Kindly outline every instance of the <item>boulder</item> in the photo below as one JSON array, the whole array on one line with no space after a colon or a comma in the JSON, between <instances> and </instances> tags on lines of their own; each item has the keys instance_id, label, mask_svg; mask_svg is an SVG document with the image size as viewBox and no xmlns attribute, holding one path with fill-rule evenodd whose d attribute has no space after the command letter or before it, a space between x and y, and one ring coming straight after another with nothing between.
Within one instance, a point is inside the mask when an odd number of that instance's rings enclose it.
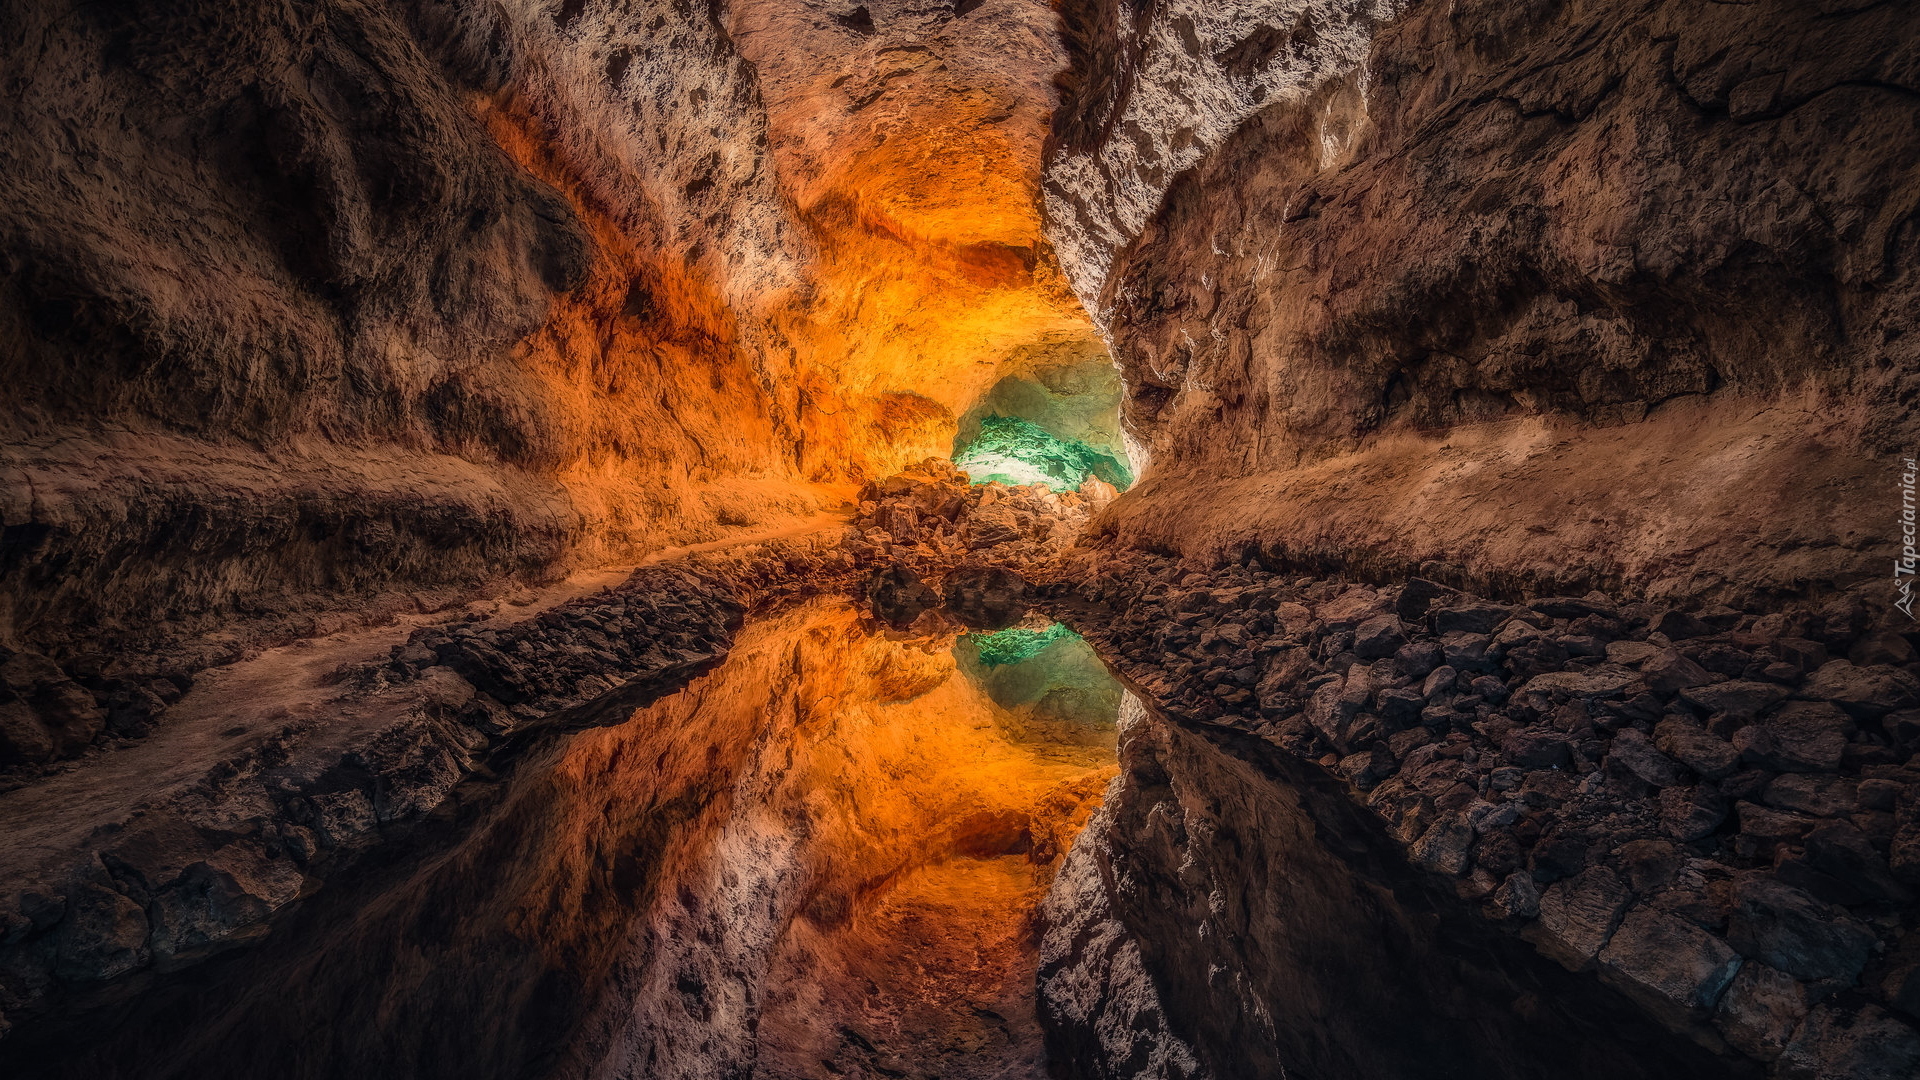
<instances>
[{"instance_id":1,"label":"boulder","mask_svg":"<svg viewBox=\"0 0 1920 1080\"><path fill-rule=\"evenodd\" d=\"M943 591L947 611L964 626L977 630L999 630L1014 625L1025 615L1028 604L1028 583L1017 573L1005 567L958 567L948 575Z\"/></svg>"},{"instance_id":2,"label":"boulder","mask_svg":"<svg viewBox=\"0 0 1920 1080\"><path fill-rule=\"evenodd\" d=\"M1430 698L1444 690L1451 688L1459 675L1455 668L1444 664L1431 670L1423 681L1420 692L1423 698Z\"/></svg>"},{"instance_id":3,"label":"boulder","mask_svg":"<svg viewBox=\"0 0 1920 1080\"><path fill-rule=\"evenodd\" d=\"M1804 837L1801 850L1776 861L1775 874L1781 880L1828 902L1850 905L1877 903L1903 905L1912 902L1913 893L1893 877L1888 866L1865 833L1846 821L1825 821L1815 826Z\"/></svg>"},{"instance_id":4,"label":"boulder","mask_svg":"<svg viewBox=\"0 0 1920 1080\"><path fill-rule=\"evenodd\" d=\"M1739 721L1751 721L1789 696L1789 691L1778 684L1743 680L1732 680L1725 682L1685 688L1678 692L1682 700L1707 713L1722 714Z\"/></svg>"},{"instance_id":5,"label":"boulder","mask_svg":"<svg viewBox=\"0 0 1920 1080\"><path fill-rule=\"evenodd\" d=\"M1819 642L1799 637L1783 637L1774 641L1771 647L1774 654L1784 662L1794 666L1802 674L1814 671L1828 662L1830 658L1826 647Z\"/></svg>"},{"instance_id":6,"label":"boulder","mask_svg":"<svg viewBox=\"0 0 1920 1080\"><path fill-rule=\"evenodd\" d=\"M1681 783L1685 778L1685 770L1676 762L1658 750L1642 731L1632 728L1625 728L1618 733L1609 745L1608 763L1650 785L1663 788Z\"/></svg>"},{"instance_id":7,"label":"boulder","mask_svg":"<svg viewBox=\"0 0 1920 1080\"><path fill-rule=\"evenodd\" d=\"M1735 804L1740 826L1737 847L1743 857L1769 859L1780 844L1796 842L1812 830L1817 821L1798 814L1776 811L1751 802L1743 801Z\"/></svg>"},{"instance_id":8,"label":"boulder","mask_svg":"<svg viewBox=\"0 0 1920 1080\"><path fill-rule=\"evenodd\" d=\"M1376 694L1376 706L1382 718L1392 724L1402 726L1417 723L1426 700L1418 692L1408 689L1385 689Z\"/></svg>"},{"instance_id":9,"label":"boulder","mask_svg":"<svg viewBox=\"0 0 1920 1080\"><path fill-rule=\"evenodd\" d=\"M1529 919L1538 916L1541 894L1530 873L1517 871L1510 874L1492 896L1489 905L1496 917L1516 919Z\"/></svg>"},{"instance_id":10,"label":"boulder","mask_svg":"<svg viewBox=\"0 0 1920 1080\"><path fill-rule=\"evenodd\" d=\"M35 693L30 702L53 743L56 757L66 758L81 754L105 729L106 713L88 691L75 682L63 680L41 686Z\"/></svg>"},{"instance_id":11,"label":"boulder","mask_svg":"<svg viewBox=\"0 0 1920 1080\"><path fill-rule=\"evenodd\" d=\"M1370 790L1381 781L1392 775L1398 764L1385 744L1376 743L1372 749L1355 753L1341 759L1335 767L1335 773L1361 791Z\"/></svg>"},{"instance_id":12,"label":"boulder","mask_svg":"<svg viewBox=\"0 0 1920 1080\"><path fill-rule=\"evenodd\" d=\"M1673 786L1660 791L1660 818L1662 831L1668 836L1683 843L1696 841L1713 834L1728 815L1728 801L1703 787Z\"/></svg>"},{"instance_id":13,"label":"boulder","mask_svg":"<svg viewBox=\"0 0 1920 1080\"><path fill-rule=\"evenodd\" d=\"M1423 640L1410 643L1397 650L1394 656L1396 674L1410 678L1423 678L1443 663L1443 651L1437 642Z\"/></svg>"},{"instance_id":14,"label":"boulder","mask_svg":"<svg viewBox=\"0 0 1920 1080\"><path fill-rule=\"evenodd\" d=\"M989 504L984 502L968 511L965 523L967 542L972 548L988 548L1025 539L1032 522L1030 517L1024 517L1012 506L1002 501Z\"/></svg>"},{"instance_id":15,"label":"boulder","mask_svg":"<svg viewBox=\"0 0 1920 1080\"><path fill-rule=\"evenodd\" d=\"M1903 669L1889 665L1857 666L1846 660L1832 660L1808 676L1799 696L1809 699L1831 701L1853 716L1865 719L1878 718L1890 712L1920 706L1920 679Z\"/></svg>"},{"instance_id":16,"label":"boulder","mask_svg":"<svg viewBox=\"0 0 1920 1080\"><path fill-rule=\"evenodd\" d=\"M1465 874L1471 864L1470 852L1475 836L1472 826L1460 815L1450 815L1433 824L1409 849L1409 857L1414 864L1432 872L1456 877Z\"/></svg>"},{"instance_id":17,"label":"boulder","mask_svg":"<svg viewBox=\"0 0 1920 1080\"><path fill-rule=\"evenodd\" d=\"M1762 801L1770 806L1820 817L1843 816L1854 812L1858 799L1859 782L1841 776L1799 773L1782 774L1770 782L1762 794Z\"/></svg>"},{"instance_id":18,"label":"boulder","mask_svg":"<svg viewBox=\"0 0 1920 1080\"><path fill-rule=\"evenodd\" d=\"M941 603L939 595L906 566L896 563L875 571L867 582L866 593L871 611L877 619L898 629L906 629L923 613Z\"/></svg>"},{"instance_id":19,"label":"boulder","mask_svg":"<svg viewBox=\"0 0 1920 1080\"><path fill-rule=\"evenodd\" d=\"M288 860L271 858L251 843L231 843L185 869L178 881L157 895L151 907L154 922L151 946L157 966L164 969L182 955L203 951L207 946L235 944L266 933L266 917L298 895L304 878Z\"/></svg>"},{"instance_id":20,"label":"boulder","mask_svg":"<svg viewBox=\"0 0 1920 1080\"><path fill-rule=\"evenodd\" d=\"M1443 662L1459 671L1488 671L1494 666L1488 655L1492 640L1488 635L1457 632L1446 635L1441 641Z\"/></svg>"},{"instance_id":21,"label":"boulder","mask_svg":"<svg viewBox=\"0 0 1920 1080\"><path fill-rule=\"evenodd\" d=\"M1777 772L1832 772L1838 770L1854 726L1850 716L1829 702L1789 701L1770 717L1736 732L1732 741L1746 762Z\"/></svg>"},{"instance_id":22,"label":"boulder","mask_svg":"<svg viewBox=\"0 0 1920 1080\"><path fill-rule=\"evenodd\" d=\"M53 738L34 710L24 701L0 702L0 766L46 763L55 757L55 746Z\"/></svg>"},{"instance_id":23,"label":"boulder","mask_svg":"<svg viewBox=\"0 0 1920 1080\"><path fill-rule=\"evenodd\" d=\"M1468 688L1471 693L1490 703L1498 704L1508 698L1508 688L1499 678L1489 675L1483 675L1472 679Z\"/></svg>"},{"instance_id":24,"label":"boulder","mask_svg":"<svg viewBox=\"0 0 1920 1080\"><path fill-rule=\"evenodd\" d=\"M1676 651L1669 648L1641 662L1639 670L1650 690L1664 699L1686 689L1708 685L1714 681L1713 675L1698 664Z\"/></svg>"},{"instance_id":25,"label":"boulder","mask_svg":"<svg viewBox=\"0 0 1920 1080\"><path fill-rule=\"evenodd\" d=\"M1417 577L1409 579L1401 589L1395 601L1395 612L1400 618L1410 621L1421 619L1426 616L1433 601L1453 594L1454 590L1434 582Z\"/></svg>"},{"instance_id":26,"label":"boulder","mask_svg":"<svg viewBox=\"0 0 1920 1080\"><path fill-rule=\"evenodd\" d=\"M1863 666L1886 665L1905 665L1914 662L1916 655L1912 645L1902 634L1892 630L1879 630L1864 635L1857 641L1849 652L1848 657L1856 665Z\"/></svg>"},{"instance_id":27,"label":"boulder","mask_svg":"<svg viewBox=\"0 0 1920 1080\"><path fill-rule=\"evenodd\" d=\"M1808 995L1804 986L1793 977L1757 961L1746 961L1735 976L1720 1002L1714 1022L1729 1044L1744 1054L1762 1061L1772 1061L1779 1057L1809 1009Z\"/></svg>"},{"instance_id":28,"label":"boulder","mask_svg":"<svg viewBox=\"0 0 1920 1080\"><path fill-rule=\"evenodd\" d=\"M1608 941L1631 898L1628 888L1607 867L1593 867L1565 880L1553 884L1540 895L1539 918L1523 934L1539 951L1573 972L1586 969Z\"/></svg>"},{"instance_id":29,"label":"boulder","mask_svg":"<svg viewBox=\"0 0 1920 1080\"><path fill-rule=\"evenodd\" d=\"M1659 614L1651 623L1650 630L1664 635L1672 641L1704 636L1713 632L1713 628L1706 622L1692 615L1676 610L1668 610Z\"/></svg>"},{"instance_id":30,"label":"boulder","mask_svg":"<svg viewBox=\"0 0 1920 1080\"><path fill-rule=\"evenodd\" d=\"M1307 721L1337 750L1344 753L1352 749L1346 742L1349 724L1357 712L1357 706L1345 696L1345 681L1337 677L1315 689L1306 704L1304 711Z\"/></svg>"},{"instance_id":31,"label":"boulder","mask_svg":"<svg viewBox=\"0 0 1920 1080\"><path fill-rule=\"evenodd\" d=\"M67 910L56 934L56 976L66 981L100 981L144 967L149 960L147 919L139 906L124 895L103 886L87 882L68 896Z\"/></svg>"},{"instance_id":32,"label":"boulder","mask_svg":"<svg viewBox=\"0 0 1920 1080\"><path fill-rule=\"evenodd\" d=\"M1569 767L1572 762L1572 747L1567 735L1542 727L1516 729L1500 741L1500 752L1505 759L1524 769L1557 769Z\"/></svg>"},{"instance_id":33,"label":"boulder","mask_svg":"<svg viewBox=\"0 0 1920 1080\"><path fill-rule=\"evenodd\" d=\"M1617 670L1600 669L1591 671L1570 670L1536 675L1521 688L1523 693L1561 694L1572 697L1605 698L1620 697L1636 679L1631 673Z\"/></svg>"},{"instance_id":34,"label":"boulder","mask_svg":"<svg viewBox=\"0 0 1920 1080\"><path fill-rule=\"evenodd\" d=\"M1809 1014L1775 1064L1775 1080L1907 1080L1920 1075L1920 1031L1873 1004L1851 1007L1835 1005L1819 1005Z\"/></svg>"},{"instance_id":35,"label":"boulder","mask_svg":"<svg viewBox=\"0 0 1920 1080\"><path fill-rule=\"evenodd\" d=\"M1428 621L1433 633L1440 636L1454 631L1483 636L1490 634L1513 613L1512 609L1503 605L1481 602L1470 602L1428 611Z\"/></svg>"},{"instance_id":36,"label":"boulder","mask_svg":"<svg viewBox=\"0 0 1920 1080\"><path fill-rule=\"evenodd\" d=\"M1722 940L1692 924L1651 908L1641 906L1625 918L1598 955L1600 978L1633 999L1673 1029L1680 1030L1715 1005L1741 966L1742 958Z\"/></svg>"},{"instance_id":37,"label":"boulder","mask_svg":"<svg viewBox=\"0 0 1920 1080\"><path fill-rule=\"evenodd\" d=\"M1653 839L1642 839L1628 842L1616 850L1619 868L1625 871L1630 885L1637 894L1645 895L1671 883L1686 861L1680 849L1668 841Z\"/></svg>"},{"instance_id":38,"label":"boulder","mask_svg":"<svg viewBox=\"0 0 1920 1080\"><path fill-rule=\"evenodd\" d=\"M1355 638L1352 650L1360 659L1369 661L1394 656L1408 641L1397 615L1387 614L1368 619L1360 624L1355 631Z\"/></svg>"},{"instance_id":39,"label":"boulder","mask_svg":"<svg viewBox=\"0 0 1920 1080\"><path fill-rule=\"evenodd\" d=\"M1736 889L1728 933L1728 943L1745 956L1802 979L1837 979L1847 984L1857 977L1878 939L1869 929L1849 917L1843 909L1822 902L1805 892L1767 877L1744 880Z\"/></svg>"},{"instance_id":40,"label":"boulder","mask_svg":"<svg viewBox=\"0 0 1920 1080\"><path fill-rule=\"evenodd\" d=\"M1606 644L1605 655L1609 662L1624 666L1633 666L1659 655L1664 651L1660 646L1645 642L1633 641L1617 641Z\"/></svg>"},{"instance_id":41,"label":"boulder","mask_svg":"<svg viewBox=\"0 0 1920 1080\"><path fill-rule=\"evenodd\" d=\"M1740 753L1731 743L1714 735L1690 720L1671 718L1661 722L1655 729L1654 744L1659 750L1708 780L1716 780L1732 774L1738 766Z\"/></svg>"}]
</instances>

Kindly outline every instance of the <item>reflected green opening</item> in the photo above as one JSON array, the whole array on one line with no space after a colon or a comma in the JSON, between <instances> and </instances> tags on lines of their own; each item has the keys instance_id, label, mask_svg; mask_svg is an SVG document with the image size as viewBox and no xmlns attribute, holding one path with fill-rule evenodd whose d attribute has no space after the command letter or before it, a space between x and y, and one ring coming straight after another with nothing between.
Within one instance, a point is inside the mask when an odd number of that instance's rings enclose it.
<instances>
[{"instance_id":1,"label":"reflected green opening","mask_svg":"<svg viewBox=\"0 0 1920 1080\"><path fill-rule=\"evenodd\" d=\"M1011 740L1031 745L1112 746L1123 689L1083 638L1065 625L1055 623L1042 629L1015 628L996 632L960 635L953 649L961 673L981 689L1001 711L998 724Z\"/></svg>"},{"instance_id":2,"label":"reflected green opening","mask_svg":"<svg viewBox=\"0 0 1920 1080\"><path fill-rule=\"evenodd\" d=\"M1060 439L1028 420L994 415L980 421L978 436L954 453L955 466L968 473L974 483L998 482L1008 484L1046 483L1057 491L1075 489L1090 475L1124 491L1134 480L1129 468L1113 455L1078 440Z\"/></svg>"}]
</instances>

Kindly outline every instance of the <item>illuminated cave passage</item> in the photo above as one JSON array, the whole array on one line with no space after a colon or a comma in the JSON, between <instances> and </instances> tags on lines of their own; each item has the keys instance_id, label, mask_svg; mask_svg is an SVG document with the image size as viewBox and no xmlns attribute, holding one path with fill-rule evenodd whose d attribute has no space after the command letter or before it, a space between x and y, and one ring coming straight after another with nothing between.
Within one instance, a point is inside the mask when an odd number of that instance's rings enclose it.
<instances>
[{"instance_id":1,"label":"illuminated cave passage","mask_svg":"<svg viewBox=\"0 0 1920 1080\"><path fill-rule=\"evenodd\" d=\"M1119 411L1122 389L1118 372L1097 341L1077 341L1029 349L992 388L960 417L953 452L954 463L977 483L996 481L1011 484L1046 483L1058 490L1076 489L1089 475L1124 491L1135 479L1120 430Z\"/></svg>"},{"instance_id":2,"label":"illuminated cave passage","mask_svg":"<svg viewBox=\"0 0 1920 1080\"><path fill-rule=\"evenodd\" d=\"M0 1079L836 1080L1907 1080L1920 1075L1920 626L1911 607L1920 375L1920 4L1797 0L706 0L0 0L0 695Z\"/></svg>"}]
</instances>

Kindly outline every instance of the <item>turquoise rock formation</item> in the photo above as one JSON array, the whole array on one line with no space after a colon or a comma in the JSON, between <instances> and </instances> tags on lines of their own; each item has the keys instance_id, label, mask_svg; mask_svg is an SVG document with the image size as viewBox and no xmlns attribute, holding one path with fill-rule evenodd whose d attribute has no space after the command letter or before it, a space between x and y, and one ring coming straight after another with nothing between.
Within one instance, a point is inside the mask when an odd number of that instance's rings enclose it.
<instances>
[{"instance_id":1,"label":"turquoise rock formation","mask_svg":"<svg viewBox=\"0 0 1920 1080\"><path fill-rule=\"evenodd\" d=\"M1059 438L1028 420L995 415L981 419L978 436L955 452L954 461L976 484L994 481L1010 484L1046 483L1056 490L1075 489L1090 475L1124 491L1134 479L1126 464L1114 455L1080 441Z\"/></svg>"}]
</instances>

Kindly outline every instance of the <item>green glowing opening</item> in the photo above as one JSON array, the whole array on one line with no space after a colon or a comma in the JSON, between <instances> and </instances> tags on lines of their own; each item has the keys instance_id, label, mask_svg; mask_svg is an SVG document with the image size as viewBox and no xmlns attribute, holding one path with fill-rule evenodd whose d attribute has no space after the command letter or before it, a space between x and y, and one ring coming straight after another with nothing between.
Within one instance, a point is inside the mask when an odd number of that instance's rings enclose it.
<instances>
[{"instance_id":1,"label":"green glowing opening","mask_svg":"<svg viewBox=\"0 0 1920 1080\"><path fill-rule=\"evenodd\" d=\"M967 635L982 666L993 667L1022 662L1033 658L1055 642L1079 636L1063 624L1055 623L1043 630L1031 630L1017 627L989 633Z\"/></svg>"},{"instance_id":2,"label":"green glowing opening","mask_svg":"<svg viewBox=\"0 0 1920 1080\"><path fill-rule=\"evenodd\" d=\"M1076 489L1087 476L1093 476L1124 491L1134 480L1128 468L1114 456L1081 441L1060 439L1028 420L995 415L982 419L978 437L955 453L955 466L968 473L974 483L999 482L1009 484L1046 483L1056 490Z\"/></svg>"}]
</instances>

